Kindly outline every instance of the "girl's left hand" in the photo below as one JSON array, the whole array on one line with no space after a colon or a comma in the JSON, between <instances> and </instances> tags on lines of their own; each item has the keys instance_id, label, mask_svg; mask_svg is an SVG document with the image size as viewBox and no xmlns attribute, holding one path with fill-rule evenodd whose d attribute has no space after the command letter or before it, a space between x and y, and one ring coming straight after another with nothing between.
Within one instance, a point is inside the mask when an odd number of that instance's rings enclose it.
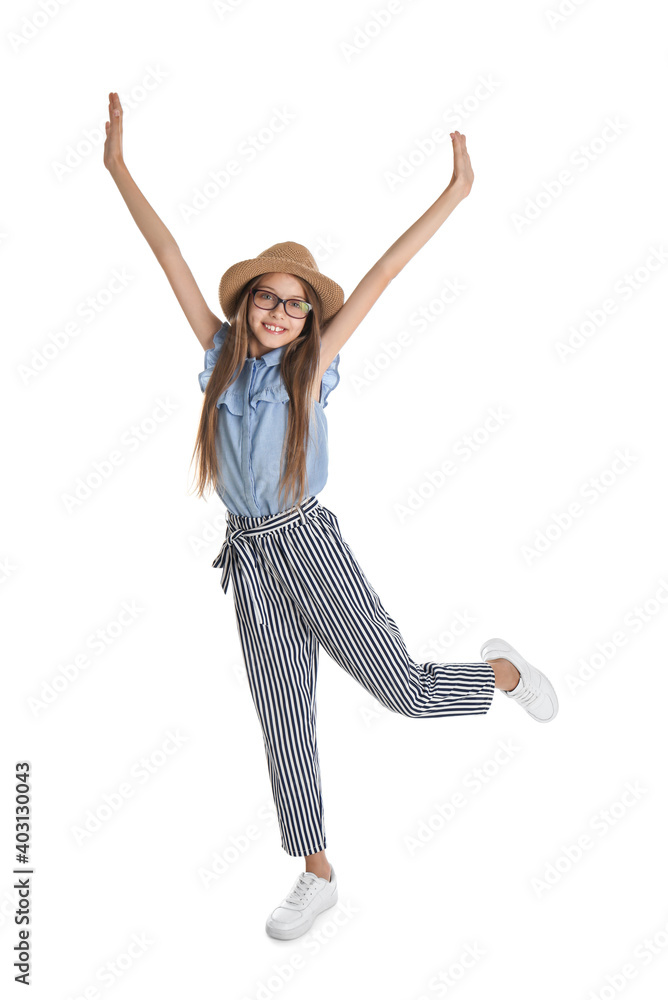
<instances>
[{"instance_id":1,"label":"girl's left hand","mask_svg":"<svg viewBox=\"0 0 668 1000\"><path fill-rule=\"evenodd\" d=\"M117 92L109 92L109 121L105 122L106 134L103 153L104 166L111 171L116 167L123 164L123 109Z\"/></svg>"},{"instance_id":2,"label":"girl's left hand","mask_svg":"<svg viewBox=\"0 0 668 1000\"><path fill-rule=\"evenodd\" d=\"M450 133L453 143L454 163L453 174L449 186L455 188L460 192L462 197L466 197L470 192L474 178L474 174L472 169L469 155L466 146L466 136L457 131Z\"/></svg>"}]
</instances>

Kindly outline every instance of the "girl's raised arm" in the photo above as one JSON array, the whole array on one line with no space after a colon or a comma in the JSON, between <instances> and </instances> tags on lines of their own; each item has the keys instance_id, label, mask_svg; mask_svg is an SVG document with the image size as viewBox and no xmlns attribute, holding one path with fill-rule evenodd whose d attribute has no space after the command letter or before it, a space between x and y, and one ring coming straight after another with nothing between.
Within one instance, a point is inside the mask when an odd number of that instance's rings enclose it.
<instances>
[{"instance_id":1,"label":"girl's raised arm","mask_svg":"<svg viewBox=\"0 0 668 1000\"><path fill-rule=\"evenodd\" d=\"M474 177L466 144L466 137L457 131L452 134L454 161L453 174L449 184L439 197L411 227L399 237L373 266L356 287L344 304L327 325L321 337L320 378L324 372L388 285L406 264L440 227L454 209L470 192Z\"/></svg>"},{"instance_id":2,"label":"girl's raised arm","mask_svg":"<svg viewBox=\"0 0 668 1000\"><path fill-rule=\"evenodd\" d=\"M104 164L114 180L131 214L162 267L187 319L204 350L213 348L213 336L223 323L209 308L199 288L172 235L134 182L124 161L122 146L122 107L117 93L111 92L109 96L109 120L106 124L106 138L104 148Z\"/></svg>"}]
</instances>

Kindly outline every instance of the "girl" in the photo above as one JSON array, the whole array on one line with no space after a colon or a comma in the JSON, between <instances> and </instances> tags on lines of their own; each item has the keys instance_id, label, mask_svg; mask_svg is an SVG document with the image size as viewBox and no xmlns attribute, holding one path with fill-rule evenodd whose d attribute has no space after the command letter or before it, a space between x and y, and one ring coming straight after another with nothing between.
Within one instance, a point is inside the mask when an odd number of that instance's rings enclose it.
<instances>
[{"instance_id":1,"label":"girl","mask_svg":"<svg viewBox=\"0 0 668 1000\"><path fill-rule=\"evenodd\" d=\"M339 284L322 274L308 249L294 242L279 243L227 269L218 286L224 322L209 309L173 237L136 186L124 162L122 148L122 110L117 93L110 93L103 160L136 222L164 270L191 327L206 353L199 379L204 398L194 455L198 454L198 495L213 486L227 509L227 535L213 566L222 567L222 588L232 579L236 619L250 690L261 727L283 848L289 855L305 858L305 868L265 924L268 935L287 940L306 933L317 915L337 902L337 877L325 854L326 842L316 730L316 685L319 645L387 709L414 718L487 713L497 687L540 722L548 722L558 714L557 697L548 678L502 639L492 638L482 645L480 661L468 663L414 663L399 632L342 535L337 516L318 501L328 470L326 407L329 395L339 382L339 352L390 282L470 192L474 177L464 135L451 132L455 168L450 183L434 203L382 256L346 300Z\"/></svg>"}]
</instances>

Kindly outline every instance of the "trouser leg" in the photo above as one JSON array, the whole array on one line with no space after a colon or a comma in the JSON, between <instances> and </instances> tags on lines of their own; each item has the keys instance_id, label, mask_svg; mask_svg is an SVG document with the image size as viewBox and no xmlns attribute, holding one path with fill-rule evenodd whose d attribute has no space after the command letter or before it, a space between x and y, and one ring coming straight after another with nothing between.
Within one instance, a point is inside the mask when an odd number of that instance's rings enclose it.
<instances>
[{"instance_id":1,"label":"trouser leg","mask_svg":"<svg viewBox=\"0 0 668 1000\"><path fill-rule=\"evenodd\" d=\"M278 536L264 536L258 540L274 576L292 605L296 605L323 647L333 659L388 709L412 718L439 717L450 715L485 714L489 709L494 695L494 671L487 661L457 663L415 662L408 653L402 636L393 618L388 614L341 533L336 515L321 505L316 516L304 525Z\"/></svg>"},{"instance_id":2,"label":"trouser leg","mask_svg":"<svg viewBox=\"0 0 668 1000\"><path fill-rule=\"evenodd\" d=\"M277 812L282 846L289 855L302 857L323 850L326 846L321 780L316 731L316 686L319 648L318 640L301 614L268 577L266 569L259 560L256 570L265 593L267 620L261 625L257 625L247 581L235 563L232 567L235 610L249 687L262 730L272 793Z\"/></svg>"}]
</instances>

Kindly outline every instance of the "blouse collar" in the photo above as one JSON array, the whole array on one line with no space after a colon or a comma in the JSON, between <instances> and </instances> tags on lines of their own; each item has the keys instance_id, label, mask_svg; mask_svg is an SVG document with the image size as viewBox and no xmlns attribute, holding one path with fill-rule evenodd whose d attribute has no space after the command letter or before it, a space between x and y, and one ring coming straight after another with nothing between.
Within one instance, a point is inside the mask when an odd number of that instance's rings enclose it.
<instances>
[{"instance_id":1,"label":"blouse collar","mask_svg":"<svg viewBox=\"0 0 668 1000\"><path fill-rule=\"evenodd\" d=\"M282 345L272 350L267 352L259 358L255 358L249 355L246 360L253 360L258 361L263 360L267 366L274 366L280 364L283 353L287 345Z\"/></svg>"}]
</instances>

